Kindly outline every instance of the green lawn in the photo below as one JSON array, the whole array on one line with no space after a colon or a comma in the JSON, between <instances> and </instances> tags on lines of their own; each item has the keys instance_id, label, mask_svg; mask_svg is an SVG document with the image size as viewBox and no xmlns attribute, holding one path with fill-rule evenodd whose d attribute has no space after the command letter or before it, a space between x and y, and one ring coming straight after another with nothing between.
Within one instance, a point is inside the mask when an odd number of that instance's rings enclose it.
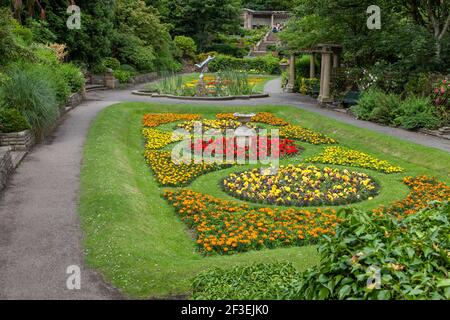
<instances>
[{"instance_id":1,"label":"green lawn","mask_svg":"<svg viewBox=\"0 0 450 320\"><path fill-rule=\"evenodd\" d=\"M401 182L404 175L435 175L450 184L450 154L345 124L316 114L291 107L279 106L244 107L225 107L182 105L161 105L146 103L120 103L102 111L92 125L86 142L81 177L80 212L82 225L85 235L84 243L87 254L87 263L102 273L107 280L131 297L142 298L181 295L189 296L190 280L197 272L216 266L227 268L234 265L281 260L291 261L300 271L317 263L316 247L311 246L255 251L228 256L204 257L197 252L192 235L170 206L161 197L161 189L155 181L143 158L143 139L141 135L141 119L143 114L151 112L169 112L200 113L209 118L220 112L246 112L269 111L294 123L323 132L339 140L341 145L365 152L405 168L405 173L388 175L358 168L359 172L367 172L381 184L381 194L370 201L358 203L355 207L370 209L404 197L409 189ZM189 188L224 198L231 198L218 187L219 180L230 172L244 169L240 166L210 173L195 180ZM306 150L299 156L283 162L300 162L306 157L317 154L325 147L302 143Z\"/></svg>"}]
</instances>

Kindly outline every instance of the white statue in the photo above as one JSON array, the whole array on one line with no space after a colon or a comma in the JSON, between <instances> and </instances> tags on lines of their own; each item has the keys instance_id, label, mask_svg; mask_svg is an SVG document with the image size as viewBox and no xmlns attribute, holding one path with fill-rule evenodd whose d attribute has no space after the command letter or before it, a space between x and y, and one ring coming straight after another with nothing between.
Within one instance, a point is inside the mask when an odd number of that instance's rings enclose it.
<instances>
[{"instance_id":1,"label":"white statue","mask_svg":"<svg viewBox=\"0 0 450 320\"><path fill-rule=\"evenodd\" d=\"M208 56L203 62L199 64L195 64L195 66L200 72L200 77L199 75L200 80L203 80L204 76L204 73L208 71L208 66L209 62L216 58L213 56L212 58L209 54Z\"/></svg>"}]
</instances>

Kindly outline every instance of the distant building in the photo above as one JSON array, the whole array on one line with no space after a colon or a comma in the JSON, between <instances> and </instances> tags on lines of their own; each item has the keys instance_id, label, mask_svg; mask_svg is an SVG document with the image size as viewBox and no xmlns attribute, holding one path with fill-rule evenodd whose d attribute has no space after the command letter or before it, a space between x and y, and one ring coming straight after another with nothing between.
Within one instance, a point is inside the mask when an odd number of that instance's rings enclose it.
<instances>
[{"instance_id":1,"label":"distant building","mask_svg":"<svg viewBox=\"0 0 450 320\"><path fill-rule=\"evenodd\" d=\"M263 26L268 26L272 27L279 23L280 24L284 24L289 18L289 12L285 11L260 11L248 9L243 9L242 13L244 28L247 29L252 29Z\"/></svg>"}]
</instances>

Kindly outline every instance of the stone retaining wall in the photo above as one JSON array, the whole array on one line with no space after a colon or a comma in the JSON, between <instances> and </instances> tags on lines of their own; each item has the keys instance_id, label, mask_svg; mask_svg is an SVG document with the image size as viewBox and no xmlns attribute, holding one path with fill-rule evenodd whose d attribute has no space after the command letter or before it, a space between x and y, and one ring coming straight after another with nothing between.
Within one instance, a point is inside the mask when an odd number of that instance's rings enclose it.
<instances>
[{"instance_id":1,"label":"stone retaining wall","mask_svg":"<svg viewBox=\"0 0 450 320\"><path fill-rule=\"evenodd\" d=\"M5 187L8 180L10 176L13 172L14 171L14 167L11 154L10 147L0 147L0 190L1 190Z\"/></svg>"},{"instance_id":2,"label":"stone retaining wall","mask_svg":"<svg viewBox=\"0 0 450 320\"><path fill-rule=\"evenodd\" d=\"M7 146L11 147L12 151L27 151L31 149L35 143L35 136L31 130L23 130L25 131L10 133L0 133L0 146L2 147Z\"/></svg>"}]
</instances>

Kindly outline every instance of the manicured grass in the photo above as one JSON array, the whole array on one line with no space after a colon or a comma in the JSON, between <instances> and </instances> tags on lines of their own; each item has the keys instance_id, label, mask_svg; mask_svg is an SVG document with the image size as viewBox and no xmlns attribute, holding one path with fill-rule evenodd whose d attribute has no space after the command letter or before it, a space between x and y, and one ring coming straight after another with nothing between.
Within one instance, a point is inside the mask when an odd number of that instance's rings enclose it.
<instances>
[{"instance_id":1,"label":"manicured grass","mask_svg":"<svg viewBox=\"0 0 450 320\"><path fill-rule=\"evenodd\" d=\"M291 107L273 106L247 107L230 107L179 105L161 105L141 103L122 103L108 108L101 112L91 127L85 147L81 179L80 210L81 220L85 235L85 245L88 264L102 273L107 280L131 297L142 298L181 295L189 296L190 281L198 272L216 266L227 268L231 266L271 261L291 261L300 271L317 263L316 247L312 246L256 251L230 256L202 257L196 250L193 236L161 196L162 190L155 181L143 157L143 139L141 135L141 119L143 114L151 112L168 112L201 113L208 117L220 112L246 112L269 111L294 123L321 131L339 140L341 145L360 150L404 168L405 173L388 175L358 168L351 169L369 174L381 184L382 191L374 200L358 203L353 206L368 209L405 197L409 189L401 182L405 175L433 175L448 183L450 182L450 154L344 124L334 120ZM205 193L231 199L218 186L219 181L230 172L244 170L244 165L200 176L189 188ZM283 162L300 162L307 157L318 154L324 147L301 143L306 148L303 154Z\"/></svg>"}]
</instances>

